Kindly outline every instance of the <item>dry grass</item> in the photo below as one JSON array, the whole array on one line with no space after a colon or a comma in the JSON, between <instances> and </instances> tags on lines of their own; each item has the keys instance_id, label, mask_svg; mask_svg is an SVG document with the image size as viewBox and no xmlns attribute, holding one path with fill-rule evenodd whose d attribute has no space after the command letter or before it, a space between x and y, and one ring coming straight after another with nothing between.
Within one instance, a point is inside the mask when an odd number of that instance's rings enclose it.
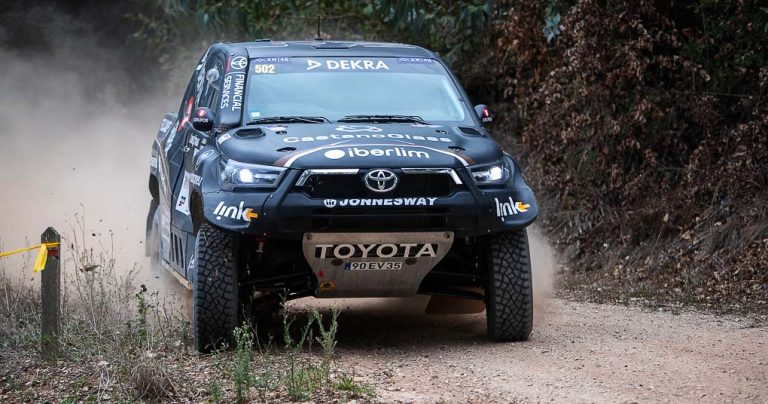
<instances>
[{"instance_id":1,"label":"dry grass","mask_svg":"<svg viewBox=\"0 0 768 404\"><path fill-rule=\"evenodd\" d=\"M197 355L191 347L190 325L177 299L135 283L140 267L121 268L114 257L111 233L105 237L86 234L84 222L78 218L63 241L62 333L60 337L62 355L56 363L45 363L39 360L39 337L40 323L39 292L31 282L11 279L4 268L0 273L0 402L35 401L61 401L68 402L109 400L126 401L195 401L226 402L313 400L324 401L358 399L364 401L372 397L372 389L348 381L345 370L336 368L333 359L336 317L339 313L334 312L330 328L316 326L323 323L320 315L313 315L304 327L305 338L298 340L289 339L297 332L290 326L294 320L286 314L285 327L286 346L256 346L256 354L252 354L253 341L273 341L274 337L257 339L252 328L243 326L239 339L242 343L232 352L223 351L212 355ZM323 351L315 354L312 345L317 340Z\"/></svg>"}]
</instances>

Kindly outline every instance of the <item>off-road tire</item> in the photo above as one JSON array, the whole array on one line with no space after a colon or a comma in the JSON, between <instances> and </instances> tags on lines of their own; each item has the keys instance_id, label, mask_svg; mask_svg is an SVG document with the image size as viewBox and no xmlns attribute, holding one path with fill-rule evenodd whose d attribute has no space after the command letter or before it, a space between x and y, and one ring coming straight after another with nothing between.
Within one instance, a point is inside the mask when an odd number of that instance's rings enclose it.
<instances>
[{"instance_id":1,"label":"off-road tire","mask_svg":"<svg viewBox=\"0 0 768 404\"><path fill-rule=\"evenodd\" d=\"M233 331L238 326L239 316L239 302L238 269L236 255L235 235L215 228L208 224L203 224L197 232L194 260L192 267L195 275L193 287L193 332L195 340L195 348L200 352L209 352L226 344L230 347L234 346Z\"/></svg>"},{"instance_id":2,"label":"off-road tire","mask_svg":"<svg viewBox=\"0 0 768 404\"><path fill-rule=\"evenodd\" d=\"M532 283L531 264L527 233L523 230L499 233L490 237L488 249L488 283L486 294L487 336L494 341L523 341L527 340L532 329L533 315Z\"/></svg>"}]
</instances>

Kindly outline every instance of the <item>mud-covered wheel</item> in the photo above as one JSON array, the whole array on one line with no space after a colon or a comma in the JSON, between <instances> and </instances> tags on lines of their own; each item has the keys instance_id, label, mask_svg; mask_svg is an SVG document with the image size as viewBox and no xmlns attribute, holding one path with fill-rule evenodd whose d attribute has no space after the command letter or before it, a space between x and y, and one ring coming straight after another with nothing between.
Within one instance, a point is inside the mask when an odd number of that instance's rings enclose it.
<instances>
[{"instance_id":1,"label":"mud-covered wheel","mask_svg":"<svg viewBox=\"0 0 768 404\"><path fill-rule=\"evenodd\" d=\"M217 229L207 224L203 224L197 234L194 261L191 266L195 276L193 287L193 331L196 349L201 352L208 352L219 347L225 343L233 347L233 331L238 324L239 305L238 272L236 254L235 237L231 234Z\"/></svg>"},{"instance_id":2,"label":"mud-covered wheel","mask_svg":"<svg viewBox=\"0 0 768 404\"><path fill-rule=\"evenodd\" d=\"M531 264L528 242L527 232L523 229L515 231L496 234L490 238L488 262L488 282L486 293L487 334L490 339L496 341L523 341L527 340L532 329L533 315Z\"/></svg>"}]
</instances>

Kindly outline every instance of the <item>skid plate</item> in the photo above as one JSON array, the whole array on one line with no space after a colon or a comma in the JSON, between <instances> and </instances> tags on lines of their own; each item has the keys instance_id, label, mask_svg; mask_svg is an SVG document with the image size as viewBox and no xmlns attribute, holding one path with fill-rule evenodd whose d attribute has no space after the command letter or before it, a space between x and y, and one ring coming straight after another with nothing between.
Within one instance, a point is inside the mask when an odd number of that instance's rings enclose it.
<instances>
[{"instance_id":1,"label":"skid plate","mask_svg":"<svg viewBox=\"0 0 768 404\"><path fill-rule=\"evenodd\" d=\"M452 232L408 232L406 233L305 233L303 239L303 251L306 259L318 279L317 297L398 297L415 295L422 280L431 269L445 257L455 238Z\"/></svg>"}]
</instances>

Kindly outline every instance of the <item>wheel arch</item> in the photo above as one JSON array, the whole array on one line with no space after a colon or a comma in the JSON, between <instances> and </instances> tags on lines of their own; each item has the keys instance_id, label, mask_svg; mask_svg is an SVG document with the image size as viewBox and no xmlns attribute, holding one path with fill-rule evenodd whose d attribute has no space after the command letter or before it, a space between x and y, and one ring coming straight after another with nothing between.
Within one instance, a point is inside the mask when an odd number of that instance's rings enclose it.
<instances>
[{"instance_id":1,"label":"wheel arch","mask_svg":"<svg viewBox=\"0 0 768 404\"><path fill-rule=\"evenodd\" d=\"M203 202L202 197L198 191L192 191L190 198L190 215L192 220L193 234L197 234L198 231L202 225L205 221L203 210Z\"/></svg>"},{"instance_id":2,"label":"wheel arch","mask_svg":"<svg viewBox=\"0 0 768 404\"><path fill-rule=\"evenodd\" d=\"M148 185L150 193L153 199L159 201L159 182L155 174L150 174L149 176Z\"/></svg>"},{"instance_id":3,"label":"wheel arch","mask_svg":"<svg viewBox=\"0 0 768 404\"><path fill-rule=\"evenodd\" d=\"M146 220L145 235L145 256L151 256L153 246L151 245L153 225L155 213L159 206L159 184L155 174L150 174L148 183L151 199L149 209Z\"/></svg>"}]
</instances>

